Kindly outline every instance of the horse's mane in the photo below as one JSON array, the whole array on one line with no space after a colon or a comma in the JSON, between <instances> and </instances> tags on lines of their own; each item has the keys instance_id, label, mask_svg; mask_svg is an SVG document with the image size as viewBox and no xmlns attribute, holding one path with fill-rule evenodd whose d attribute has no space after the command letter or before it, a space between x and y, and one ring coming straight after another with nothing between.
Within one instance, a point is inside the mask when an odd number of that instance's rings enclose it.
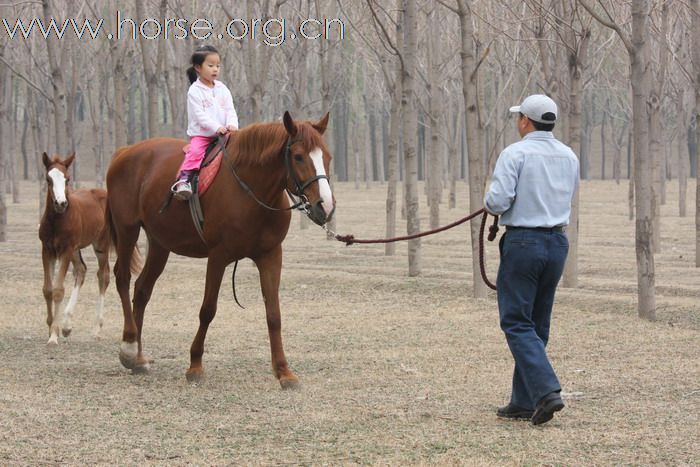
<instances>
[{"instance_id":1,"label":"horse's mane","mask_svg":"<svg viewBox=\"0 0 700 467\"><path fill-rule=\"evenodd\" d=\"M233 139L234 160L241 165L265 165L272 159L280 157L288 138L288 134L282 122L267 122L248 125L234 134ZM312 127L310 122L302 121L295 121L298 131L296 139L303 142L306 150L310 151L316 147L327 150L325 143L321 135Z\"/></svg>"}]
</instances>

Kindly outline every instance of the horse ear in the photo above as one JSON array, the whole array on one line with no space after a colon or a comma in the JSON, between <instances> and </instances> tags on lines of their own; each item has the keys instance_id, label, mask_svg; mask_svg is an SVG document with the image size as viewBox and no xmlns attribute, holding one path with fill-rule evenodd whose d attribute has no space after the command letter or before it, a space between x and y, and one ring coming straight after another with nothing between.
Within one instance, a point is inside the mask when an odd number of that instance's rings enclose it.
<instances>
[{"instance_id":1,"label":"horse ear","mask_svg":"<svg viewBox=\"0 0 700 467\"><path fill-rule=\"evenodd\" d=\"M65 159L63 163L66 168L69 168L71 164L72 164L74 160L76 155L74 151L69 157Z\"/></svg>"},{"instance_id":2,"label":"horse ear","mask_svg":"<svg viewBox=\"0 0 700 467\"><path fill-rule=\"evenodd\" d=\"M288 133L291 137L295 137L298 131L297 127L288 111L285 111L283 118L284 125Z\"/></svg>"},{"instance_id":3,"label":"horse ear","mask_svg":"<svg viewBox=\"0 0 700 467\"><path fill-rule=\"evenodd\" d=\"M43 151L42 156L42 162L47 170L52 163L52 162L47 153Z\"/></svg>"},{"instance_id":4,"label":"horse ear","mask_svg":"<svg viewBox=\"0 0 700 467\"><path fill-rule=\"evenodd\" d=\"M320 121L311 125L322 135L323 135L327 128L329 120L329 111Z\"/></svg>"}]
</instances>

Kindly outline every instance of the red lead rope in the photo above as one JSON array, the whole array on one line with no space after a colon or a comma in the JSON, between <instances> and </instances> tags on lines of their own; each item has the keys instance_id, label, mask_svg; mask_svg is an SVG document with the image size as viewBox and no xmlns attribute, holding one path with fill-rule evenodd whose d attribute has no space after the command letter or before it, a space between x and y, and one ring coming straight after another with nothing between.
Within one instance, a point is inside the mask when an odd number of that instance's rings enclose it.
<instances>
[{"instance_id":1,"label":"red lead rope","mask_svg":"<svg viewBox=\"0 0 700 467\"><path fill-rule=\"evenodd\" d=\"M477 217L478 215L483 214L481 224L479 238L479 259L482 278L487 286L496 291L496 286L488 280L485 270L484 257L484 242L483 240L486 222L489 213L483 208L467 216L449 224L438 228L409 235L382 239L375 239L371 240L357 239L352 235L334 235L335 239L344 243L348 246L354 244L374 244L389 243L414 239L438 233L453 228ZM497 235L498 229L498 216L494 216L493 224L489 228L488 240L493 241Z\"/></svg>"}]
</instances>

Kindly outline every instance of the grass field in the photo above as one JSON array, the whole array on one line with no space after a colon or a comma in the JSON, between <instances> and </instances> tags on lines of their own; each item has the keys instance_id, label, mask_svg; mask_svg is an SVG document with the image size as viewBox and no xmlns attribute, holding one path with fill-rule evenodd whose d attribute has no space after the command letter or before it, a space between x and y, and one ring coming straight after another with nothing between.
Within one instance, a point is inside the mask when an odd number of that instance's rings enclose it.
<instances>
[{"instance_id":1,"label":"grass field","mask_svg":"<svg viewBox=\"0 0 700 467\"><path fill-rule=\"evenodd\" d=\"M284 340L287 356L302 385L299 391L282 391L271 373L267 331L256 269L248 259L240 264L236 286L244 311L235 306L227 277L220 297L218 314L209 330L204 358L206 381L192 386L184 380L203 290L205 261L173 256L153 293L144 324L144 346L154 360L150 374L135 376L120 366L117 353L123 319L113 282L108 289L106 323L100 341L91 336L97 294L96 261L91 251L83 252L89 271L75 315L72 336L47 349L35 185L22 185L23 203L10 206L8 241L0 245L0 357L0 465L337 465L341 464L538 465L700 465L700 270L694 267L695 230L694 203L689 206L690 217L678 218L676 185L671 182L662 220L662 251L656 256L657 322L637 318L634 225L627 219L626 184L587 180L581 187L580 287L558 290L548 351L562 383L566 408L542 427L496 419L495 408L507 401L513 362L498 324L495 294L481 300L471 299L471 262L466 225L422 241L423 274L416 278L407 277L406 245L400 244L394 257L384 257L382 246L350 246L327 240L319 227L301 230L296 215L286 241L281 296ZM371 237L383 237L385 185L357 191L342 182L336 186L338 232ZM467 189L462 184L459 209L441 211L443 224L466 215ZM489 244L486 261L493 280L498 262L496 244ZM427 229L427 208L422 204L422 227Z\"/></svg>"}]
</instances>

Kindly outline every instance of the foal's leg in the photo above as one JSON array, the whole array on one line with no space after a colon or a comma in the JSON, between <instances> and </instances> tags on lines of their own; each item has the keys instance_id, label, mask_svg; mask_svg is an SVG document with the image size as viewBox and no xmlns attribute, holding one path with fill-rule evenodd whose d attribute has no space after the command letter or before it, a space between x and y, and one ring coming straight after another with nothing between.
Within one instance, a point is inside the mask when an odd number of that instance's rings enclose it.
<instances>
[{"instance_id":1,"label":"foal's leg","mask_svg":"<svg viewBox=\"0 0 700 467\"><path fill-rule=\"evenodd\" d=\"M148 371L149 367L149 359L143 354L142 343L142 330L145 307L150 299L155 282L162 273L169 256L169 251L150 239L149 240L148 252L145 264L140 274L135 283L133 303L134 307L134 317L138 332L138 352L133 369L133 373L144 373Z\"/></svg>"},{"instance_id":2,"label":"foal's leg","mask_svg":"<svg viewBox=\"0 0 700 467\"><path fill-rule=\"evenodd\" d=\"M43 293L47 308L47 317L46 322L51 336L51 327L54 319L53 308L53 282L56 259L49 251L48 249L42 246L42 261L44 274ZM50 339L48 343L52 343Z\"/></svg>"},{"instance_id":3,"label":"foal's leg","mask_svg":"<svg viewBox=\"0 0 700 467\"><path fill-rule=\"evenodd\" d=\"M204 347L204 342L208 328L216 313L218 296L226 265L220 260L221 256L214 252L210 252L207 267L204 297L199 316L200 324L196 335L191 347L191 365L186 374L187 381L194 382L198 381L203 377L202 358Z\"/></svg>"},{"instance_id":4,"label":"foal's leg","mask_svg":"<svg viewBox=\"0 0 700 467\"><path fill-rule=\"evenodd\" d=\"M50 329L50 335L48 344L58 344L59 324L59 317L62 313L64 294L65 296L64 283L68 268L71 262L72 255L71 253L67 253L60 256L59 263L58 272L54 279L53 286L53 306L54 314Z\"/></svg>"},{"instance_id":5,"label":"foal's leg","mask_svg":"<svg viewBox=\"0 0 700 467\"><path fill-rule=\"evenodd\" d=\"M299 382L297 376L289 369L283 348L281 334L281 320L278 294L280 281L282 258L282 249L279 245L276 249L254 260L259 270L261 287L266 310L266 314L271 350L273 374L280 382L283 389L297 387Z\"/></svg>"},{"instance_id":6,"label":"foal's leg","mask_svg":"<svg viewBox=\"0 0 700 467\"><path fill-rule=\"evenodd\" d=\"M93 245L93 248L98 261L98 267L97 276L99 288L99 294L96 311L96 323L94 331L95 338L99 338L103 323L104 307L105 293L109 283L110 277L109 264L108 260L109 254L109 243L105 244L97 244Z\"/></svg>"},{"instance_id":7,"label":"foal's leg","mask_svg":"<svg viewBox=\"0 0 700 467\"><path fill-rule=\"evenodd\" d=\"M125 368L132 369L136 366L138 351L138 345L137 341L138 333L132 310L129 290L131 277L130 264L134 248L138 239L140 226L123 227L116 230L117 243L116 246L117 257L114 268L115 280L116 286L121 302L123 310L124 322L122 341L120 345L120 361Z\"/></svg>"},{"instance_id":8,"label":"foal's leg","mask_svg":"<svg viewBox=\"0 0 700 467\"><path fill-rule=\"evenodd\" d=\"M74 285L68 303L65 307L64 312L64 317L62 329L62 333L64 337L68 337L72 330L72 315L76 306L80 289L84 283L87 268L83 260L79 249L77 249L72 256L71 261L73 267Z\"/></svg>"}]
</instances>

